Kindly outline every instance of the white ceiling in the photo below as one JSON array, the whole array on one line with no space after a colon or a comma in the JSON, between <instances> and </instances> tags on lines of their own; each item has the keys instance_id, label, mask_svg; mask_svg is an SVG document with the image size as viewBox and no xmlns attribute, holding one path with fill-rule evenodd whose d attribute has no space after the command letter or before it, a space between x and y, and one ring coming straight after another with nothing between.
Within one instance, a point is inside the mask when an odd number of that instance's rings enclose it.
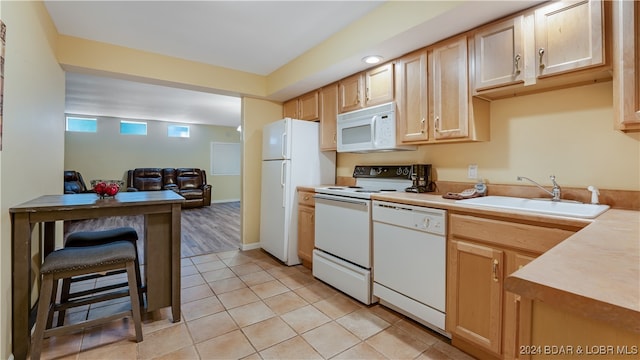
<instances>
[{"instance_id":1,"label":"white ceiling","mask_svg":"<svg viewBox=\"0 0 640 360\"><path fill-rule=\"evenodd\" d=\"M269 74L315 46L380 5L382 1L70 1L46 0L45 5L59 33L68 35L263 75ZM67 73L66 94L66 112L76 114L236 126L240 124L240 102L238 98L76 73ZM463 2L456 11L415 29L405 36L381 43L371 50L391 58L494 19L530 6L539 1L472 1ZM280 94L281 100L318 87L365 68L358 59L346 65L336 66Z\"/></svg>"}]
</instances>

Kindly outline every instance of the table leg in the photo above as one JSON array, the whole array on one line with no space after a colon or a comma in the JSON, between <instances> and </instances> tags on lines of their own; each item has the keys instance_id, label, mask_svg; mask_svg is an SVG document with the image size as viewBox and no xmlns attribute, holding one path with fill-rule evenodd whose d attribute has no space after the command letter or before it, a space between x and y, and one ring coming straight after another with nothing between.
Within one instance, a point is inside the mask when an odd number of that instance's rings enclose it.
<instances>
[{"instance_id":1,"label":"table leg","mask_svg":"<svg viewBox=\"0 0 640 360\"><path fill-rule=\"evenodd\" d=\"M29 214L25 213L11 213L12 229L12 340L13 354L16 360L21 360L26 359L29 346L30 346L30 332L29 319L31 303L31 287L32 283L31 274L31 250L30 243L32 230L33 226L29 223Z\"/></svg>"},{"instance_id":2,"label":"table leg","mask_svg":"<svg viewBox=\"0 0 640 360\"><path fill-rule=\"evenodd\" d=\"M179 322L181 318L181 271L181 208L182 208L181 204L172 204L172 214L171 219L172 223L171 240L172 262L172 312L173 322Z\"/></svg>"},{"instance_id":3,"label":"table leg","mask_svg":"<svg viewBox=\"0 0 640 360\"><path fill-rule=\"evenodd\" d=\"M180 240L179 219L177 231L175 227L174 211L165 213L145 214L145 234L144 239L145 273L147 288L147 311L153 311L171 305L173 321L180 321L180 258L179 254Z\"/></svg>"}]
</instances>

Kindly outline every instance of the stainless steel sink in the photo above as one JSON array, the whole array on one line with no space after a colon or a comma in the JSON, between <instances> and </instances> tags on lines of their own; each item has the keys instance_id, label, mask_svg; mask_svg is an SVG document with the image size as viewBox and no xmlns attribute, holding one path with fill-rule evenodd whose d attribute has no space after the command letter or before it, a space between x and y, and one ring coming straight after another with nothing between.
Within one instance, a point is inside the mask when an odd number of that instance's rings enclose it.
<instances>
[{"instance_id":1,"label":"stainless steel sink","mask_svg":"<svg viewBox=\"0 0 640 360\"><path fill-rule=\"evenodd\" d=\"M586 204L573 202L540 200L514 197L496 196L487 196L455 201L462 204L514 210L527 211L552 215L593 219L609 209L609 205L602 205Z\"/></svg>"}]
</instances>

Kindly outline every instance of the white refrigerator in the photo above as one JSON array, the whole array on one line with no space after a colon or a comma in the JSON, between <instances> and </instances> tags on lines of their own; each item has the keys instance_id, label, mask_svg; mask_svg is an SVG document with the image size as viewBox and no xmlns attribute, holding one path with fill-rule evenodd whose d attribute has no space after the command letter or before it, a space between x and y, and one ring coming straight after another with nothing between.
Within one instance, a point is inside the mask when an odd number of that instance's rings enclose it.
<instances>
[{"instance_id":1,"label":"white refrigerator","mask_svg":"<svg viewBox=\"0 0 640 360\"><path fill-rule=\"evenodd\" d=\"M286 118L266 125L263 130L260 236L260 245L263 249L277 258L287 265L301 264L297 254L297 186L315 186L321 184L335 184L335 151L323 152L319 151L319 123Z\"/></svg>"}]
</instances>

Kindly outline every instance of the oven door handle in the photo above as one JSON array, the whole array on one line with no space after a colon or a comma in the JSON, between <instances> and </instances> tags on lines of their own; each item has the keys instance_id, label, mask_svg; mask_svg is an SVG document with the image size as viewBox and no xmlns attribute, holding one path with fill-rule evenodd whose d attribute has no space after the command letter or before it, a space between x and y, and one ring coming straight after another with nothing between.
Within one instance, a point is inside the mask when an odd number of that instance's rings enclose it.
<instances>
[{"instance_id":1,"label":"oven door handle","mask_svg":"<svg viewBox=\"0 0 640 360\"><path fill-rule=\"evenodd\" d=\"M368 206L368 202L359 200L351 199L343 197L335 197L323 195L315 195L314 198L317 199L324 200L341 202L353 204L360 205L365 207Z\"/></svg>"}]
</instances>

